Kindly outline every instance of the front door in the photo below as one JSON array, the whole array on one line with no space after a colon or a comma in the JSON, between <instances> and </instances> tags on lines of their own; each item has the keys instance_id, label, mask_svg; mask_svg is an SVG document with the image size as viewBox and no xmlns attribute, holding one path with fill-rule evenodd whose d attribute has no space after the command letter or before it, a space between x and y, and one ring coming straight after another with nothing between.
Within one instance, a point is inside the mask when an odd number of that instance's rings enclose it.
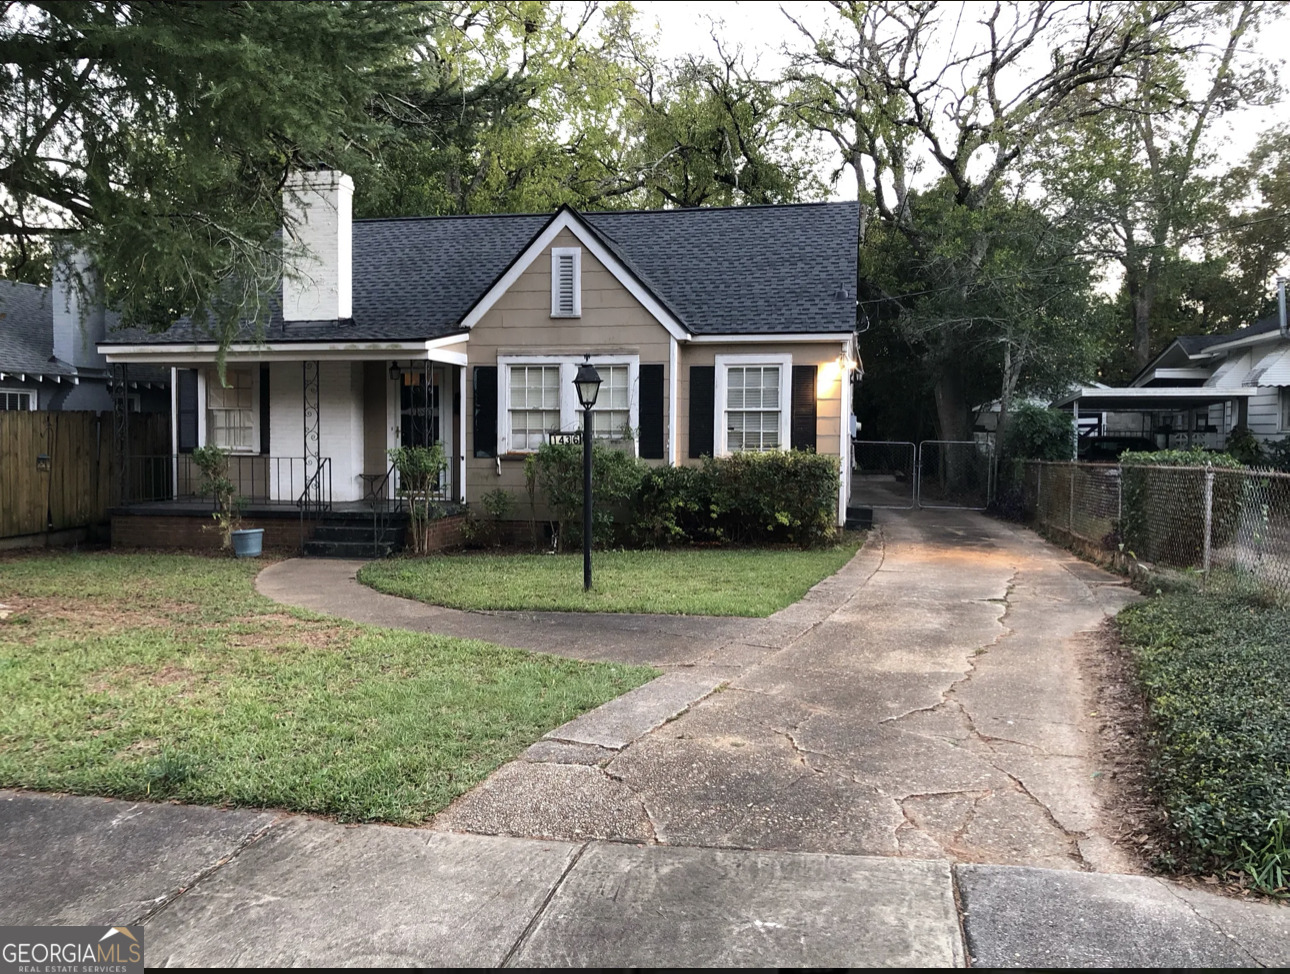
<instances>
[{"instance_id":1,"label":"front door","mask_svg":"<svg viewBox=\"0 0 1290 974\"><path fill-rule=\"evenodd\" d=\"M399 427L400 445L404 447L429 446L442 440L441 390L442 386L441 369L427 363L426 367L403 370L401 378Z\"/></svg>"}]
</instances>

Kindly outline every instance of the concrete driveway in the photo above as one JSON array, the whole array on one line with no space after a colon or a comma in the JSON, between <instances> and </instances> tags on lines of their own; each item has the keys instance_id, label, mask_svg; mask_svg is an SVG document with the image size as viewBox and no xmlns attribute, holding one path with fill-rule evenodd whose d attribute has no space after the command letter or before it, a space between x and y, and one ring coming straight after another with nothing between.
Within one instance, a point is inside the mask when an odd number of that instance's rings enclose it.
<instances>
[{"instance_id":1,"label":"concrete driveway","mask_svg":"<svg viewBox=\"0 0 1290 974\"><path fill-rule=\"evenodd\" d=\"M1090 566L1028 532L967 511L880 512L875 531L857 559L798 603L764 621L536 613L462 613L371 593L352 579L358 563L286 562L263 572L258 587L273 598L366 621L468 636L585 658L657 663L669 671L661 679L555 731L519 759L505 766L433 821L437 830L569 840L616 839L674 845L877 855L1107 871L1131 870L1110 839L1113 827L1102 821L1089 698L1079 662L1093 630L1135 596L1118 578Z\"/></svg>"},{"instance_id":2,"label":"concrete driveway","mask_svg":"<svg viewBox=\"0 0 1290 974\"><path fill-rule=\"evenodd\" d=\"M861 854L1113 871L1132 869L1108 837L1113 828L1101 818L1088 696L1078 659L1092 631L1134 596L1120 581L1023 531L968 512L915 512L882 516L870 541L847 573L850 588L841 604L774 652L749 663L675 719L612 750L588 751L586 733L551 734L585 746L579 750L542 749L503 768L435 820L437 829L568 839L593 837L712 847Z\"/></svg>"}]
</instances>

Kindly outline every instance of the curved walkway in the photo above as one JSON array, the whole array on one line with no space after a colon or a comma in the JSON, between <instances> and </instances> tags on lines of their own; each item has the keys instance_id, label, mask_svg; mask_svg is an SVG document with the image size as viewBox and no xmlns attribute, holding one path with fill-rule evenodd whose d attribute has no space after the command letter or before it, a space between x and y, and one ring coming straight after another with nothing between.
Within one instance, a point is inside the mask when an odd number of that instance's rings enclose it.
<instances>
[{"instance_id":1,"label":"curved walkway","mask_svg":"<svg viewBox=\"0 0 1290 974\"><path fill-rule=\"evenodd\" d=\"M1115 871L1130 869L1101 814L1094 741L1080 660L1093 630L1134 596L1120 581L1023 530L966 512L887 513L857 558L798 603L765 620L546 613L469 613L430 607L373 592L353 581L359 562L291 561L266 569L257 584L261 592L280 601L371 623L464 636L583 658L655 663L673 670L664 677L554 732L437 817L435 829L562 839L607 838L673 845L848 853Z\"/></svg>"}]
</instances>

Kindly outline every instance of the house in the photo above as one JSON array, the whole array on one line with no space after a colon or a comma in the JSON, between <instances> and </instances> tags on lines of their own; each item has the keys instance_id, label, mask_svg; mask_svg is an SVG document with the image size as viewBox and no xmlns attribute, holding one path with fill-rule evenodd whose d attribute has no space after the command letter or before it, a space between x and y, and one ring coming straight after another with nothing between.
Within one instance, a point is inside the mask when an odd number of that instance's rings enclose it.
<instances>
[{"instance_id":1,"label":"house","mask_svg":"<svg viewBox=\"0 0 1290 974\"><path fill-rule=\"evenodd\" d=\"M233 450L234 474L255 506L282 506L368 507L393 493L387 451L396 446L441 443L452 463L442 486L447 498L469 502L498 487L524 495L524 459L555 433L582 426L572 378L587 355L604 379L592 419L598 436L618 441L651 464L683 464L740 450L803 448L840 456L837 519L843 523L848 492L852 371L858 367L855 328L856 203L833 203L716 209L582 213L566 207L553 214L353 220L351 178L335 171L301 173L283 199L305 253L284 276L280 304L258 336L250 329L227 350L224 383L218 378L218 345L188 320L161 334L112 335L98 346L108 363L166 366L173 370L173 452L167 462L177 497L192 474L182 459L195 445L214 444Z\"/></svg>"},{"instance_id":2,"label":"house","mask_svg":"<svg viewBox=\"0 0 1290 974\"><path fill-rule=\"evenodd\" d=\"M67 265L58 265L53 288L0 280L0 410L69 410L110 411L114 408L108 364L95 346L116 319L109 311L87 305L72 283ZM154 368L137 370L128 385L126 403L133 412L167 411L169 407L169 371Z\"/></svg>"},{"instance_id":3,"label":"house","mask_svg":"<svg viewBox=\"0 0 1290 974\"><path fill-rule=\"evenodd\" d=\"M1196 446L1222 450L1233 428L1245 427L1263 442L1290 435L1290 338L1284 311L1224 335L1177 337L1124 387L1080 388L1053 404L1077 412L1095 410L1109 413L1105 432L1109 435L1135 435L1154 440L1158 448L1185 448Z\"/></svg>"}]
</instances>

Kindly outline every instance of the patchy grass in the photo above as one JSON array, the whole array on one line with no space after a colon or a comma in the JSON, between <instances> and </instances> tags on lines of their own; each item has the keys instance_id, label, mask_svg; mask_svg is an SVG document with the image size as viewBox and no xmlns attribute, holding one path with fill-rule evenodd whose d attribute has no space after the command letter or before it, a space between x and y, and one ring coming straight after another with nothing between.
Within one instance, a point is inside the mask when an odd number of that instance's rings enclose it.
<instances>
[{"instance_id":1,"label":"patchy grass","mask_svg":"<svg viewBox=\"0 0 1290 974\"><path fill-rule=\"evenodd\" d=\"M478 610L531 610L764 617L801 599L812 586L845 565L862 543L863 535L848 533L838 545L820 549L687 549L596 552L593 556L593 590L583 592L582 555L536 555L466 554L368 563L360 572L358 580L382 592L448 607Z\"/></svg>"},{"instance_id":2,"label":"patchy grass","mask_svg":"<svg viewBox=\"0 0 1290 974\"><path fill-rule=\"evenodd\" d=\"M1133 648L1151 716L1152 787L1166 814L1173 848L1161 865L1198 871L1239 871L1251 885L1265 892L1285 894L1290 886L1290 678L1290 613L1259 598L1240 594L1205 594L1180 590L1160 595L1123 611L1117 619L1125 641Z\"/></svg>"},{"instance_id":3,"label":"patchy grass","mask_svg":"<svg viewBox=\"0 0 1290 974\"><path fill-rule=\"evenodd\" d=\"M188 556L91 554L30 557L0 562L0 600L11 609L0 630L0 786L223 805L263 806L334 815L346 821L422 822L553 727L654 677L648 668L584 663L462 640L362 626L285 609L253 592L254 563Z\"/></svg>"}]
</instances>

